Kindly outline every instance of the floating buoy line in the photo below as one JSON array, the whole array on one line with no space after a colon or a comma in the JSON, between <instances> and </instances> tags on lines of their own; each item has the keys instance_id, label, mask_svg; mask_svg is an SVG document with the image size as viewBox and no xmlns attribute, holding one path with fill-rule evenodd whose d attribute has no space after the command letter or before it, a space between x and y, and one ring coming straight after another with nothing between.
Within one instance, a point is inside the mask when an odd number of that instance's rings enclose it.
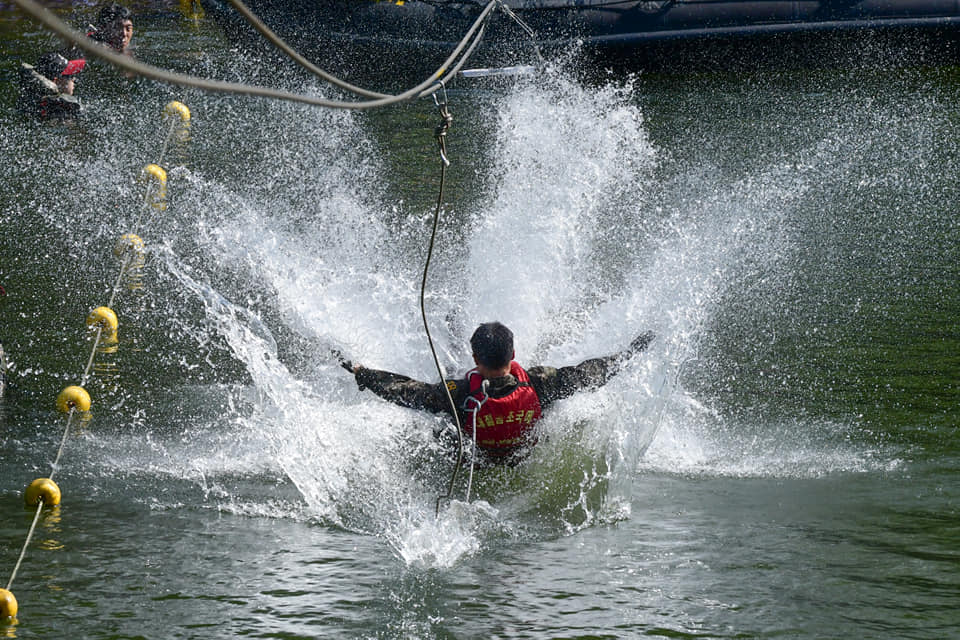
<instances>
[{"instance_id":1,"label":"floating buoy line","mask_svg":"<svg viewBox=\"0 0 960 640\"><path fill-rule=\"evenodd\" d=\"M441 383L444 376L430 333L424 301L428 275L443 199L445 172L450 163L446 153L446 135L452 123L446 96L446 84L461 72L465 77L529 74L536 70L531 66L462 70L481 40L493 10L499 8L534 40L535 33L501 0L489 0L464 36L441 66L424 81L401 93L385 94L355 86L316 67L276 35L239 0L228 1L261 35L302 67L317 77L363 99L354 101L333 100L242 83L225 82L170 72L135 60L94 42L33 0L13 0L17 6L54 33L86 53L136 75L162 82L207 91L278 99L328 108L362 110L381 108L416 99L432 96L443 118L435 131L441 163L439 191L421 284L420 303L424 329ZM58 505L61 499L60 489L53 480L75 416L89 413L91 400L85 388L100 344L116 345L119 321L112 307L126 277L141 271L144 265L144 242L137 233L144 221L145 214L165 211L167 204L167 175L161 163L171 141L188 139L190 112L185 104L171 101L163 111L169 122L158 162L146 165L143 170L146 187L143 206L131 233L121 236L114 250L121 263L108 303L91 311L85 322L94 336L90 355L79 385L66 386L57 397L56 405L68 418L49 477L35 479L24 492L26 507L35 507L35 514L21 552L5 588L0 590L0 620L16 618L18 603L11 590L43 508ZM457 426L458 455L447 493L437 498L437 513L442 500L451 499L464 456L464 445L457 409L448 390L447 394ZM143 287L140 278L132 278L130 288ZM194 17L199 17L198 3L192 0ZM335 349L331 353L342 362L347 362ZM542 64L543 58L534 43L533 49ZM471 461L470 482L473 474Z\"/></svg>"},{"instance_id":2,"label":"floating buoy line","mask_svg":"<svg viewBox=\"0 0 960 640\"><path fill-rule=\"evenodd\" d=\"M96 356L103 344L114 348L118 343L119 320L112 308L125 281L130 289L142 288L141 271L145 263L145 245L138 232L144 223L152 220L152 216L167 209L167 174L161 165L171 142L185 142L189 139L190 111L182 102L173 101L166 105L163 118L168 122L158 162L145 165L142 172L145 188L143 203L132 231L121 236L112 251L121 263L107 304L93 309L86 317L86 325L93 337L90 355L78 384L65 387L56 397L56 408L66 415L66 424L49 475L32 481L24 492L25 507L35 509L33 519L22 548L5 588L0 589L0 620L15 620L20 606L11 589L25 556L43 509L59 505L62 497L60 489L53 479L56 473L75 419L80 415L88 418L92 402L89 394L84 387L90 378Z\"/></svg>"}]
</instances>

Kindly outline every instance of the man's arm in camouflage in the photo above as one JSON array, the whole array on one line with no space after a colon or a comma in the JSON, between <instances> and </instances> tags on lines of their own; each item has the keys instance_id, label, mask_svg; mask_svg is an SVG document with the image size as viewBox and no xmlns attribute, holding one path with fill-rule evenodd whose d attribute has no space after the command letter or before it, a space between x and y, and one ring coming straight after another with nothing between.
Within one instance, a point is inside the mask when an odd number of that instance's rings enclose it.
<instances>
[{"instance_id":1,"label":"man's arm in camouflage","mask_svg":"<svg viewBox=\"0 0 960 640\"><path fill-rule=\"evenodd\" d=\"M409 408L425 410L436 413L450 413L450 405L441 383L430 384L418 381L403 375L390 372L359 367L355 370L355 376L360 389L368 389L380 397L395 404ZM454 399L458 394L453 388Z\"/></svg>"},{"instance_id":2,"label":"man's arm in camouflage","mask_svg":"<svg viewBox=\"0 0 960 640\"><path fill-rule=\"evenodd\" d=\"M648 332L639 336L632 341L629 348L619 353L604 357L589 359L577 365L557 368L551 367L532 367L527 370L531 383L539 398L543 409L559 400L570 396L579 390L597 388L605 384L620 369L620 364L633 355L645 349L654 338L654 333Z\"/></svg>"}]
</instances>

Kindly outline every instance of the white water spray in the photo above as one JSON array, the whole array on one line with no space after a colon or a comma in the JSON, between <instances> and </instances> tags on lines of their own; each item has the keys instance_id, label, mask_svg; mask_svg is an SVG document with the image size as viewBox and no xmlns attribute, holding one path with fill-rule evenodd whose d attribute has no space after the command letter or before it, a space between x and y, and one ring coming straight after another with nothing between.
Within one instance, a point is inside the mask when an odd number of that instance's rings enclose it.
<instances>
[{"instance_id":1,"label":"white water spray","mask_svg":"<svg viewBox=\"0 0 960 640\"><path fill-rule=\"evenodd\" d=\"M356 361L430 381L435 377L419 325L416 263L394 241L423 222L417 215L398 223L388 197L361 186L379 182L382 168L351 156L347 144L301 145L302 163L313 168L306 192L295 179L277 180L266 166L246 168L252 181L269 175L270 197L259 196L255 183L236 194L201 176L191 175L188 199L202 212L197 222L207 265L227 265L270 292L283 335L301 340L296 370L282 362L267 326L236 297L223 295L172 257L166 266L175 279L204 303L204 312L249 374L259 399L247 422L269 445L269 451L319 519L385 537L406 562L445 567L482 548L490 536L551 535L628 515L633 475L652 441L654 455L683 428L683 414L698 403L677 384L685 362L729 283L761 273L780 258L786 245L777 228L804 191L803 179L775 169L731 186L707 167L666 180L656 178L656 155L628 86L585 88L558 74L516 87L499 102L489 166L482 171L488 196L466 213L464 250L449 252L429 280L428 313L441 330L438 345L452 376L468 363L463 333L479 322L500 319L514 330L521 364L565 365L622 350L638 333L652 328L659 337L646 353L627 362L620 373L600 390L586 391L558 404L540 423L547 436L524 465L486 481L486 492L474 504L455 503L435 519L432 505L449 469L430 433L444 419L396 407L363 392L326 355L334 347ZM301 120L302 134L284 136L287 146L317 135L340 136L373 148L358 123L347 118L320 132ZM654 442L661 421L668 427L663 439Z\"/></svg>"}]
</instances>

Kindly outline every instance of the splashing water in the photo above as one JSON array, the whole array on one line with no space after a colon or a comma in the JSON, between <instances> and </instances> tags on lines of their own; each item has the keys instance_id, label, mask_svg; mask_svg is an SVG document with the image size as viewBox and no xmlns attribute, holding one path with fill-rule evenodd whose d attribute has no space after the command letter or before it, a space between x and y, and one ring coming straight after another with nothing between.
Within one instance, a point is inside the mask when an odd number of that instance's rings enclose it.
<instances>
[{"instance_id":1,"label":"splashing water","mask_svg":"<svg viewBox=\"0 0 960 640\"><path fill-rule=\"evenodd\" d=\"M520 363L560 366L620 351L641 331L654 330L658 339L601 389L584 391L556 405L540 423L547 437L517 469L478 471L478 499L468 505L454 499L436 518L433 507L453 467L431 435L445 419L397 407L360 391L329 355L334 348L356 362L432 382L436 378L419 319L418 288L423 248L402 241L425 235L429 211L412 209L402 214L361 116L313 112L295 105L266 104L267 117L211 100L194 110L224 124L223 138L237 145L238 165L172 170L178 195L155 262L177 303L167 318L205 350L216 344L241 366L252 390L250 403L235 407L238 438L228 449L238 463L195 460L169 471L197 477L208 492L210 475L249 464L254 474L270 468L291 481L317 520L384 537L407 564L448 567L497 538L550 536L629 516L636 469L738 474L785 472L803 475L825 468L856 468L858 451L839 452L835 463L812 463L803 441L787 439L779 453L773 445L790 424L749 442L680 386L683 371L727 290L763 275L793 250L783 225L812 178L789 163L775 165L733 183L707 165L663 177L630 83L586 88L554 69L542 77L514 85L486 109L490 152L477 162L484 195L455 215L466 235L459 250L443 249L428 282L428 313L447 375L458 375L470 360L465 337L477 323L498 318L514 330ZM82 224L96 229L96 212L88 211ZM97 166L98 171L117 174L118 168Z\"/></svg>"},{"instance_id":2,"label":"splashing water","mask_svg":"<svg viewBox=\"0 0 960 640\"><path fill-rule=\"evenodd\" d=\"M673 354L664 345L630 362L606 388L565 401L543 421L551 436L520 472L478 481L494 494L469 505L453 502L435 519L432 504L451 468L440 460L429 432L440 419L392 406L360 392L323 352L332 346L369 366L393 369L428 381L433 379L418 318L415 261L395 250L388 208L375 203L379 196L339 187L349 156L329 175L320 170L302 202L299 188L286 193L273 176L270 202L250 187L234 192L193 172L184 176L186 200L202 212L196 222L202 259L174 247L162 264L181 289L202 301L206 321L248 372L259 396L248 424L269 442L270 452L321 520L385 536L407 562L448 565L479 548L493 521L543 509L567 531L622 513L629 500L629 476L652 437L669 389ZM438 340L448 368L455 371L469 361L462 333L478 322L498 318L514 329L520 361L561 365L621 350L637 334L654 325L668 345L672 328L655 318L656 306L638 303L647 276L598 273L612 242L604 232L614 223L635 230L655 156L637 107L629 104L629 85L588 90L557 74L544 81L516 87L506 98L494 127L494 166L485 186L491 194L468 216L465 248L440 263L430 283L429 313L449 330ZM270 288L283 333L301 341L315 356L301 356L295 373L278 356L277 340L257 314L217 292L222 285L203 281L213 265L224 265ZM348 115L336 121L346 137L364 135ZM369 179L378 169L357 161L358 179ZM415 464L433 468L410 473L411 449ZM180 262L185 258L201 265L197 272ZM613 495L607 496L608 486L616 473ZM550 486L565 485L559 496ZM315 165L332 166L320 156ZM309 149L309 158L326 150Z\"/></svg>"}]
</instances>

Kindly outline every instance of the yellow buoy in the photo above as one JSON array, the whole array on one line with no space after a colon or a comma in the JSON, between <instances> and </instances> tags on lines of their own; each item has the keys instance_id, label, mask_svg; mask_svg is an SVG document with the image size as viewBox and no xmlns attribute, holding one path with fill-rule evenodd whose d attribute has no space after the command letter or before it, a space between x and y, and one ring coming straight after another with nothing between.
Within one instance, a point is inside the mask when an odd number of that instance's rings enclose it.
<instances>
[{"instance_id":1,"label":"yellow buoy","mask_svg":"<svg viewBox=\"0 0 960 640\"><path fill-rule=\"evenodd\" d=\"M73 385L63 389L57 397L56 403L58 409L62 412L67 413L72 409L84 412L89 411L91 404L90 397L86 390L79 386Z\"/></svg>"},{"instance_id":2,"label":"yellow buoy","mask_svg":"<svg viewBox=\"0 0 960 640\"><path fill-rule=\"evenodd\" d=\"M12 592L6 589L0 589L0 619L14 618L18 611L18 603Z\"/></svg>"},{"instance_id":3,"label":"yellow buoy","mask_svg":"<svg viewBox=\"0 0 960 640\"><path fill-rule=\"evenodd\" d=\"M61 498L61 492L59 488L53 480L49 478L37 478L27 488L24 495L26 507L35 507L42 501L45 506L50 506L59 505Z\"/></svg>"},{"instance_id":4,"label":"yellow buoy","mask_svg":"<svg viewBox=\"0 0 960 640\"><path fill-rule=\"evenodd\" d=\"M166 209L166 197L167 177L166 170L155 164L149 164L144 167L143 172L144 177L148 182L152 180L147 192L146 203L154 208L162 211Z\"/></svg>"},{"instance_id":5,"label":"yellow buoy","mask_svg":"<svg viewBox=\"0 0 960 640\"><path fill-rule=\"evenodd\" d=\"M165 170L158 165L152 163L144 166L143 172L147 177L155 179L161 185L165 186L167 182L167 175Z\"/></svg>"},{"instance_id":6,"label":"yellow buoy","mask_svg":"<svg viewBox=\"0 0 960 640\"><path fill-rule=\"evenodd\" d=\"M118 319L114 311L105 306L100 306L91 311L86 320L86 324L91 329L95 331L98 327L101 331L101 339L105 342L112 343L117 342Z\"/></svg>"},{"instance_id":7,"label":"yellow buoy","mask_svg":"<svg viewBox=\"0 0 960 640\"><path fill-rule=\"evenodd\" d=\"M178 101L170 101L165 107L164 111L165 115L179 117L182 122L186 123L190 121L191 116L189 108L184 104Z\"/></svg>"},{"instance_id":8,"label":"yellow buoy","mask_svg":"<svg viewBox=\"0 0 960 640\"><path fill-rule=\"evenodd\" d=\"M131 233L123 235L117 242L113 251L116 257L122 257L127 251L131 252L136 256L142 256L145 246L143 240L137 234Z\"/></svg>"},{"instance_id":9,"label":"yellow buoy","mask_svg":"<svg viewBox=\"0 0 960 640\"><path fill-rule=\"evenodd\" d=\"M197 21L203 19L205 16L205 11L200 2L200 0L179 0L180 10L186 18Z\"/></svg>"}]
</instances>

